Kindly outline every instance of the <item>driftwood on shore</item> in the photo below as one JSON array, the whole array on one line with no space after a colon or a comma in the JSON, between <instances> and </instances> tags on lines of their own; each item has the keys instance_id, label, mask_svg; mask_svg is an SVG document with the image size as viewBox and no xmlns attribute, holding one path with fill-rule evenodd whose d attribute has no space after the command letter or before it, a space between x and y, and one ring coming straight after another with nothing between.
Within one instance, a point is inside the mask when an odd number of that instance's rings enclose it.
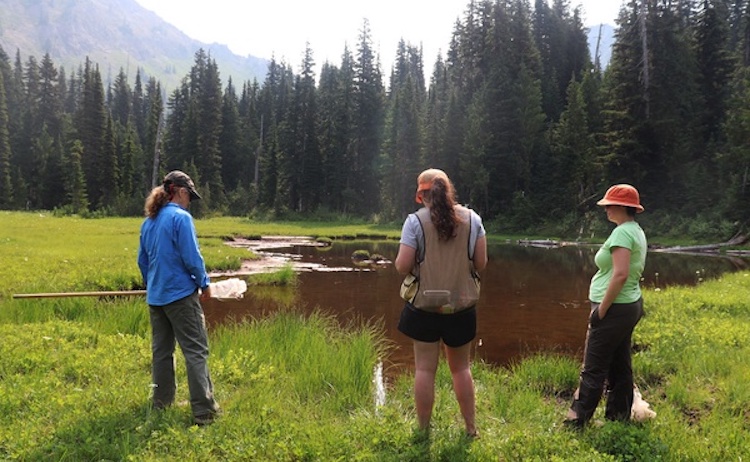
<instances>
[{"instance_id":1,"label":"driftwood on shore","mask_svg":"<svg viewBox=\"0 0 750 462\"><path fill-rule=\"evenodd\" d=\"M555 247L560 245L559 241L551 240L549 239L543 240L523 239L519 239L518 242L519 245L537 247Z\"/></svg>"},{"instance_id":2,"label":"driftwood on shore","mask_svg":"<svg viewBox=\"0 0 750 462\"><path fill-rule=\"evenodd\" d=\"M686 246L677 246L652 249L653 251L660 252L674 252L697 253L719 253L727 247L736 246L744 244L748 241L748 236L744 234L737 234L729 240L723 243ZM736 255L745 255L750 254L750 251L744 250L727 250L726 253Z\"/></svg>"},{"instance_id":3,"label":"driftwood on shore","mask_svg":"<svg viewBox=\"0 0 750 462\"><path fill-rule=\"evenodd\" d=\"M739 246L748 242L750 236L743 234L737 234L728 241L720 243L685 246L674 246L668 247L650 246L649 250L654 252L673 253L683 253L704 254L708 255L715 254L724 254L732 256L739 256L743 257L750 256L750 250L728 249L726 247ZM581 243L560 241L549 239L519 239L517 243L523 246L543 248L552 248L573 245L581 245Z\"/></svg>"}]
</instances>

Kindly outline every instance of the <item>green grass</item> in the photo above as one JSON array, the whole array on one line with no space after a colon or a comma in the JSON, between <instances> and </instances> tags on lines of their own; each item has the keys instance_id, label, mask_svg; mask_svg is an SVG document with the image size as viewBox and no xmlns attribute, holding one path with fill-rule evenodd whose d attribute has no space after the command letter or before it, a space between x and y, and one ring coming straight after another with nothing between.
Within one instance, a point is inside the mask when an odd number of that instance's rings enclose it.
<instances>
[{"instance_id":1,"label":"green grass","mask_svg":"<svg viewBox=\"0 0 750 462\"><path fill-rule=\"evenodd\" d=\"M531 356L502 369L477 362L472 366L477 388L477 420L482 438L472 442L463 437L460 415L451 387L450 374L443 361L438 369L433 427L428 439L415 431L411 374L389 374L386 403L376 408L373 392L372 370L387 351L382 325L356 322L342 328L334 317L317 311L307 317L291 306L269 317L220 326L210 331L210 368L224 414L212 427L191 427L189 408L177 406L158 413L149 410L150 352L148 312L142 298L110 299L84 298L21 300L0 298L0 460L46 461L115 460L152 461L172 460L371 461L669 461L742 460L750 451L747 433L750 423L750 300L750 273L740 272L690 288L673 288L645 293L647 315L636 330L634 368L643 395L658 415L644 424L606 423L574 435L560 426L576 383L580 360L550 353ZM139 283L134 259L140 220L114 218L86 220L0 212L0 272L7 287L3 293L86 288L108 289L133 287L122 281ZM207 250L216 242L215 256L226 256L220 239L240 232L268 234L266 226L300 235L309 227L266 224L256 226L242 220L221 218L197 222L201 243ZM188 399L184 365L178 356L178 400ZM294 293L294 286L278 287L253 287L256 293ZM603 419L602 405L594 419ZM325 235L336 235L333 225Z\"/></svg>"}]
</instances>

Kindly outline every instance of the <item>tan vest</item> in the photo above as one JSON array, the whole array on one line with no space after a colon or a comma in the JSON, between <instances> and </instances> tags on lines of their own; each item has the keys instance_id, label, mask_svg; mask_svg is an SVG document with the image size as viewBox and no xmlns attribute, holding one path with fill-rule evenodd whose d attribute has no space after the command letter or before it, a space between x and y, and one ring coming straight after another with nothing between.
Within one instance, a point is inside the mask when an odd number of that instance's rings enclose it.
<instances>
[{"instance_id":1,"label":"tan vest","mask_svg":"<svg viewBox=\"0 0 750 462\"><path fill-rule=\"evenodd\" d=\"M472 253L470 247L471 222L469 209L462 206L456 206L456 212L461 221L458 225L455 237L446 241L439 239L437 230L431 221L429 210L425 207L415 213L422 227L424 238L424 249L418 249L418 259L415 272L419 279L419 288L412 303L415 307L426 311L448 314L472 307L476 304L479 298L479 280L470 257ZM419 261L421 253L423 260Z\"/></svg>"}]
</instances>

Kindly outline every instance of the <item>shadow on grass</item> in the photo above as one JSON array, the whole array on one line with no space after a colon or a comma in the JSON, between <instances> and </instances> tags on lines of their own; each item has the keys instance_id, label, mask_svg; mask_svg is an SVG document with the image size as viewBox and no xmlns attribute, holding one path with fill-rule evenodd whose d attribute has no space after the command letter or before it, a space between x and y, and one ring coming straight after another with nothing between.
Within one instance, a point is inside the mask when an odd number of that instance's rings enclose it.
<instances>
[{"instance_id":1,"label":"shadow on grass","mask_svg":"<svg viewBox=\"0 0 750 462\"><path fill-rule=\"evenodd\" d=\"M124 460L145 450L153 434L167 432L169 428L193 425L189 410L175 408L163 411L152 410L150 403L117 413L89 419L70 420L59 428L44 444L31 448L21 456L21 460L45 460L68 461L97 460Z\"/></svg>"},{"instance_id":2,"label":"shadow on grass","mask_svg":"<svg viewBox=\"0 0 750 462\"><path fill-rule=\"evenodd\" d=\"M402 456L402 460L412 462L420 462L441 461L460 462L469 460L469 450L471 445L474 440L472 438L465 436L450 440L438 440L434 435L427 431L415 430L411 439L411 447Z\"/></svg>"}]
</instances>

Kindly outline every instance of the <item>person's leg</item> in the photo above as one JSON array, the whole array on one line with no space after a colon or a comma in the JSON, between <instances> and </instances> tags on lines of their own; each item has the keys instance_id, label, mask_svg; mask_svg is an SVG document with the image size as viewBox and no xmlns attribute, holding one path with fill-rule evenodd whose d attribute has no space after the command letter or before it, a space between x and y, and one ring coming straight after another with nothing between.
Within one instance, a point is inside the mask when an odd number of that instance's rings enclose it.
<instances>
[{"instance_id":1,"label":"person's leg","mask_svg":"<svg viewBox=\"0 0 750 462\"><path fill-rule=\"evenodd\" d=\"M628 365L630 360L629 342L626 350L621 350L625 341L631 337L634 328L641 316L642 311L631 304L612 304L605 319L599 319L597 314L592 313L586 347L584 365L580 378L578 397L574 398L571 408L581 425L591 419L603 392L604 382L610 375L615 354L622 355L621 351L627 351ZM632 399L632 369L630 373L631 401ZM614 374L622 374L622 370Z\"/></svg>"},{"instance_id":2,"label":"person's leg","mask_svg":"<svg viewBox=\"0 0 750 462\"><path fill-rule=\"evenodd\" d=\"M605 413L605 418L609 420L629 420L633 397L633 377L631 357L631 345L630 336L615 348L614 354L607 381L608 385Z\"/></svg>"},{"instance_id":3,"label":"person's leg","mask_svg":"<svg viewBox=\"0 0 750 462\"><path fill-rule=\"evenodd\" d=\"M627 334L621 343L615 349L608 379L608 389L605 413L605 418L609 420L629 420L633 402L633 392L634 386L632 364L632 332L642 316L642 299L632 304L615 305L616 310L615 314L623 329Z\"/></svg>"},{"instance_id":4,"label":"person's leg","mask_svg":"<svg viewBox=\"0 0 750 462\"><path fill-rule=\"evenodd\" d=\"M211 380L207 361L209 353L208 342L204 313L200 304L197 293L169 305L168 313L174 327L175 336L185 358L191 405L194 416L202 416L216 413L220 408L215 401L213 391L213 385Z\"/></svg>"},{"instance_id":5,"label":"person's leg","mask_svg":"<svg viewBox=\"0 0 750 462\"><path fill-rule=\"evenodd\" d=\"M175 339L171 324L162 307L156 307L150 306L150 317L152 332L152 385L153 389L152 398L153 407L159 409L169 406L174 403L176 388L174 356L175 344Z\"/></svg>"},{"instance_id":6,"label":"person's leg","mask_svg":"<svg viewBox=\"0 0 750 462\"><path fill-rule=\"evenodd\" d=\"M608 374L615 345L619 343L616 326L609 315L602 320L598 318L598 314L592 309L584 352L584 362L580 377L579 386L568 413L568 420L575 420L576 425L582 426L591 419L601 398L605 380Z\"/></svg>"},{"instance_id":7,"label":"person's leg","mask_svg":"<svg viewBox=\"0 0 750 462\"><path fill-rule=\"evenodd\" d=\"M476 435L477 433L475 422L475 390L472 376L470 368L471 356L471 342L459 347L445 347L447 361L449 365L452 377L454 391L465 423L467 435Z\"/></svg>"},{"instance_id":8,"label":"person's leg","mask_svg":"<svg viewBox=\"0 0 750 462\"><path fill-rule=\"evenodd\" d=\"M434 402L434 395L435 377L439 359L440 347L438 342L423 342L414 340L414 345L415 367L415 376L414 385L415 403L419 428L425 430L429 428Z\"/></svg>"}]
</instances>

